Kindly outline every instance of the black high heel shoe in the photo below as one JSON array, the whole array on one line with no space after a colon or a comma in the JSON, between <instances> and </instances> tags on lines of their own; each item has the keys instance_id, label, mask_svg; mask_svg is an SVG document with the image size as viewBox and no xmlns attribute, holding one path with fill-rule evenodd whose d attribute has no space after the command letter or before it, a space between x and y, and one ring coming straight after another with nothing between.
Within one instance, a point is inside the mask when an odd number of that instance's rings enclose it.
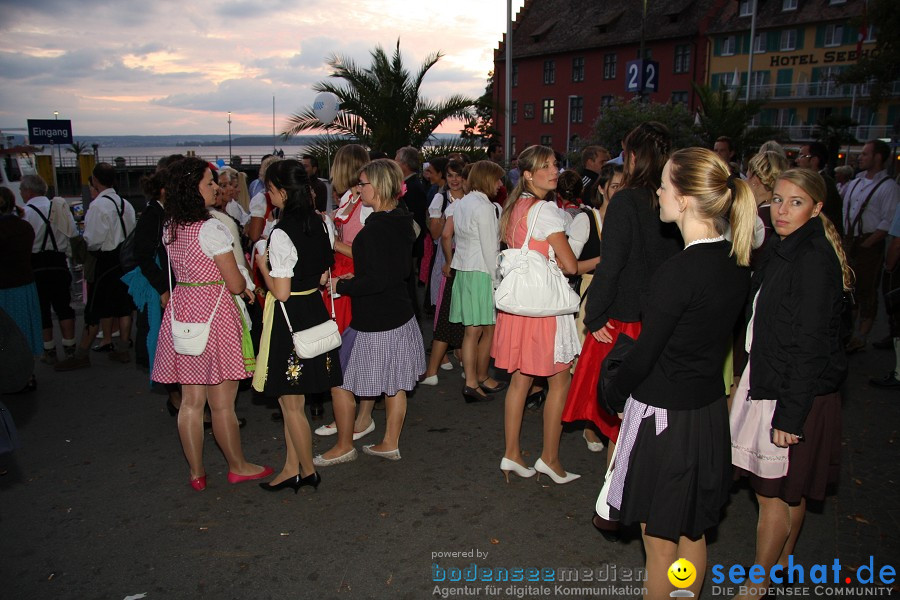
<instances>
[{"instance_id":1,"label":"black high heel shoe","mask_svg":"<svg viewBox=\"0 0 900 600\"><path fill-rule=\"evenodd\" d=\"M296 494L301 484L299 483L300 479L299 475L289 478L276 485L271 485L265 482L258 483L260 488L268 492L274 492L286 489L293 489Z\"/></svg>"},{"instance_id":2,"label":"black high heel shoe","mask_svg":"<svg viewBox=\"0 0 900 600\"><path fill-rule=\"evenodd\" d=\"M321 478L317 471L310 475L302 478L298 475L297 480L297 486L295 492L299 491L299 488L305 486L311 486L316 492L318 487L321 482Z\"/></svg>"},{"instance_id":3,"label":"black high heel shoe","mask_svg":"<svg viewBox=\"0 0 900 600\"><path fill-rule=\"evenodd\" d=\"M503 381L498 381L496 386L492 387L485 385L484 381L479 383L480 389L485 392L493 394L502 391L508 387L508 383Z\"/></svg>"},{"instance_id":4,"label":"black high heel shoe","mask_svg":"<svg viewBox=\"0 0 900 600\"><path fill-rule=\"evenodd\" d=\"M490 401L492 398L480 392L478 388L473 388L468 386L464 386L462 393L466 403L473 403Z\"/></svg>"},{"instance_id":5,"label":"black high heel shoe","mask_svg":"<svg viewBox=\"0 0 900 600\"><path fill-rule=\"evenodd\" d=\"M540 409L543 405L546 399L547 394L547 390L544 388L527 396L526 399L525 407L529 409Z\"/></svg>"},{"instance_id":6,"label":"black high heel shoe","mask_svg":"<svg viewBox=\"0 0 900 600\"><path fill-rule=\"evenodd\" d=\"M170 398L168 400L167 398L166 406L171 417L176 417L179 411L179 408L175 407Z\"/></svg>"},{"instance_id":7,"label":"black high heel shoe","mask_svg":"<svg viewBox=\"0 0 900 600\"><path fill-rule=\"evenodd\" d=\"M619 542L621 538L620 535L618 522L609 521L594 513L591 522L595 529L608 541L614 543Z\"/></svg>"}]
</instances>

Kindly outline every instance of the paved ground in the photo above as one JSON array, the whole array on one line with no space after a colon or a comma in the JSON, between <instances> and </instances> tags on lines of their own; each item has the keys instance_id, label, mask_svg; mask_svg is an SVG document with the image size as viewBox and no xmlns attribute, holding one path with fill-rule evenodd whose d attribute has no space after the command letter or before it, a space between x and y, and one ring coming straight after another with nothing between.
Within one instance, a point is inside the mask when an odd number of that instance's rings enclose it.
<instances>
[{"instance_id":1,"label":"paved ground","mask_svg":"<svg viewBox=\"0 0 900 600\"><path fill-rule=\"evenodd\" d=\"M34 394L3 397L19 425L24 448L0 461L10 472L0 478L0 577L3 599L121 599L142 594L149 599L194 598L433 598L444 592L498 598L626 598L629 571L644 564L640 540L609 544L590 527L589 520L602 477L605 455L588 452L578 430L564 434L561 451L567 469L584 475L579 481L563 486L512 477L508 486L498 468L502 452L502 399L483 405L465 405L460 396L460 369L442 373L438 388L420 388L411 401L401 444L403 459L396 464L361 455L357 462L321 470L323 481L317 492L265 494L252 483L230 486L225 479L226 466L210 435L205 454L209 485L203 494L191 490L173 419L165 412L165 397L150 392L145 373L95 354L92 368L64 374L38 364L39 389ZM892 353L870 349L851 358L851 374L845 389L842 480L837 494L809 514L796 554L801 565L832 564L838 558L847 574L873 556L875 567L900 564L897 440L900 393L870 389L867 379L891 369ZM709 548L709 566L752 563L756 510L748 489L738 486ZM478 569L578 567L593 570L594 583L435 583L434 578L474 564ZM249 459L279 467L283 460L282 428L270 419L271 410L242 393L237 411L249 421L241 435ZM541 414L526 412L522 446L536 459L540 448ZM367 441L383 433L384 414L376 411L377 430ZM702 598L725 597L708 582ZM331 442L316 440L319 452ZM441 555L472 552L473 557Z\"/></svg>"}]
</instances>

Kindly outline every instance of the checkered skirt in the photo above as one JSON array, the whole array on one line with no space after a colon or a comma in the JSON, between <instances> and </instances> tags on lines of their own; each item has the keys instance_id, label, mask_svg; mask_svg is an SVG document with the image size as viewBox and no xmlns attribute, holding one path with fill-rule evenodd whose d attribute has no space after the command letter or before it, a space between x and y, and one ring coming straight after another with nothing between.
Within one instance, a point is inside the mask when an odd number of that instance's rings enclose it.
<instances>
[{"instance_id":1,"label":"checkered skirt","mask_svg":"<svg viewBox=\"0 0 900 600\"><path fill-rule=\"evenodd\" d=\"M377 397L383 394L390 396L396 395L399 390L411 391L426 368L423 341L416 318L411 318L407 323L395 329L379 332L358 331L347 363L344 367L344 382L341 387L361 397Z\"/></svg>"}]
</instances>

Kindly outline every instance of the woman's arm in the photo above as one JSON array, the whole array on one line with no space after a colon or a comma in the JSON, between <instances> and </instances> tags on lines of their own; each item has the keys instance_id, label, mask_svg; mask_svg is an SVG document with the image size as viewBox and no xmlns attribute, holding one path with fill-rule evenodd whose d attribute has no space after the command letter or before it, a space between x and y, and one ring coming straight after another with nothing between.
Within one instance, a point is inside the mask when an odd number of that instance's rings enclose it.
<instances>
[{"instance_id":1,"label":"woman's arm","mask_svg":"<svg viewBox=\"0 0 900 600\"><path fill-rule=\"evenodd\" d=\"M597 266L600 262L601 258L599 256L591 259L581 260L578 261L576 275L582 275L588 273L596 269Z\"/></svg>"},{"instance_id":2,"label":"woman's arm","mask_svg":"<svg viewBox=\"0 0 900 600\"><path fill-rule=\"evenodd\" d=\"M234 256L230 249L226 252L216 255L212 258L222 275L228 290L233 294L240 294L244 292L246 287L245 279L238 269Z\"/></svg>"},{"instance_id":3,"label":"woman's arm","mask_svg":"<svg viewBox=\"0 0 900 600\"><path fill-rule=\"evenodd\" d=\"M446 219L440 238L441 242L441 247L445 257L445 263L443 269L444 275L449 276L451 269L451 265L453 258L453 246L454 226L453 217L451 216Z\"/></svg>"},{"instance_id":4,"label":"woman's arm","mask_svg":"<svg viewBox=\"0 0 900 600\"><path fill-rule=\"evenodd\" d=\"M265 223L265 219L261 217L252 216L246 230L249 238L253 243L257 242L261 238Z\"/></svg>"},{"instance_id":5,"label":"woman's arm","mask_svg":"<svg viewBox=\"0 0 900 600\"><path fill-rule=\"evenodd\" d=\"M353 258L352 247L351 245L347 244L337 238L335 241L334 250L339 253L349 258Z\"/></svg>"},{"instance_id":6,"label":"woman's arm","mask_svg":"<svg viewBox=\"0 0 900 600\"><path fill-rule=\"evenodd\" d=\"M564 232L560 231L549 235L546 239L555 252L555 259L563 272L568 275L575 274L577 269L577 260L569 244Z\"/></svg>"},{"instance_id":7,"label":"woman's arm","mask_svg":"<svg viewBox=\"0 0 900 600\"><path fill-rule=\"evenodd\" d=\"M268 289L276 299L282 302L286 302L290 296L291 278L287 277L272 277L270 273L265 255L257 255L257 264Z\"/></svg>"}]
</instances>

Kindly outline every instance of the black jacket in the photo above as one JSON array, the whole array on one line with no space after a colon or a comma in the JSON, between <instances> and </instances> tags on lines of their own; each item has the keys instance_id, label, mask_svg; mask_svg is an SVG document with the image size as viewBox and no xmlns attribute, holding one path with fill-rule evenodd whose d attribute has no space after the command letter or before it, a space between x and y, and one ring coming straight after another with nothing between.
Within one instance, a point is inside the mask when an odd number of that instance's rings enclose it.
<instances>
[{"instance_id":1,"label":"black jacket","mask_svg":"<svg viewBox=\"0 0 900 600\"><path fill-rule=\"evenodd\" d=\"M643 188L626 188L616 193L609 205L603 225L601 248L602 258L596 269L587 296L584 322L590 331L598 331L611 318L625 322L641 321L642 299L649 287L650 279L662 263L682 250L685 245L675 224L660 222L658 209L653 209L651 191Z\"/></svg>"},{"instance_id":2,"label":"black jacket","mask_svg":"<svg viewBox=\"0 0 900 600\"><path fill-rule=\"evenodd\" d=\"M412 215L399 205L391 211L373 212L367 219L365 225L353 241L354 278L337 281L336 292L351 297L352 315L351 326L358 331L372 332L387 331L405 325L414 315L413 306L407 289L407 278L410 273L410 255L415 238Z\"/></svg>"},{"instance_id":3,"label":"black jacket","mask_svg":"<svg viewBox=\"0 0 900 600\"><path fill-rule=\"evenodd\" d=\"M136 223L134 234L134 254L142 273L154 288L161 295L169 290L169 282L167 272L167 251L165 245L161 241L165 217L163 208L158 202L150 200ZM158 257L160 266L155 262Z\"/></svg>"},{"instance_id":4,"label":"black jacket","mask_svg":"<svg viewBox=\"0 0 900 600\"><path fill-rule=\"evenodd\" d=\"M771 427L790 433L800 434L815 397L837 391L845 377L848 363L841 341L841 315L843 307L843 296L841 267L834 250L825 235L824 227L820 219L814 218L782 240L777 235L771 238L762 257L761 268L754 272L753 295L761 288L755 311L751 353L750 397L758 399L773 399L777 401Z\"/></svg>"}]
</instances>

